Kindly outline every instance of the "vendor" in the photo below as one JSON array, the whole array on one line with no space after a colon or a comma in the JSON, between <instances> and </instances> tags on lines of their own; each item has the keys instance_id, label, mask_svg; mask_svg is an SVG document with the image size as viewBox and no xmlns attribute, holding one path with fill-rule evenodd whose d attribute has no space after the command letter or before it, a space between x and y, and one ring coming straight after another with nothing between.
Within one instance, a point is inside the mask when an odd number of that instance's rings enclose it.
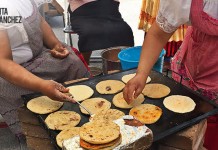
<instances>
[{"instance_id":1,"label":"vendor","mask_svg":"<svg viewBox=\"0 0 218 150\"><path fill-rule=\"evenodd\" d=\"M119 11L119 0L68 0L70 4L68 11L70 12L70 20L73 31L79 35L79 39L78 44L79 50L82 54L89 65L89 60L93 50L98 50L112 47L121 46L134 46L134 41L132 29L130 27L123 19Z\"/></svg>"},{"instance_id":2,"label":"vendor","mask_svg":"<svg viewBox=\"0 0 218 150\"><path fill-rule=\"evenodd\" d=\"M212 0L210 1L206 0L160 0L160 9L156 21L148 32L144 41L140 60L136 75L133 79L128 82L124 90L124 97L129 104L133 100L133 93L135 98L140 94L144 87L148 76L152 67L155 63L162 49L169 39L180 25L187 23L191 23L192 26L189 27L182 45L179 51L175 55L172 62L172 70L182 75L183 79L182 84L203 95L206 96L213 101L217 103L218 97L218 25L218 0ZM218 117L214 116L213 119L209 118L204 145L208 149L218 149ZM179 82L180 77L173 73L173 78Z\"/></svg>"},{"instance_id":3,"label":"vendor","mask_svg":"<svg viewBox=\"0 0 218 150\"><path fill-rule=\"evenodd\" d=\"M23 102L20 96L34 92L40 92L54 100L61 101L73 101L73 99L63 94L69 91L67 89L57 82L62 82L79 78L88 77L90 75L83 63L68 47L60 42L56 37L47 23L40 15L38 11L37 5L41 4L42 0L36 1L38 0L0 0L0 6L6 10L1 10L1 17L7 18L17 16L22 17L21 22L7 22L6 19L0 24L0 60L0 113L3 117L10 128L15 134L19 135L21 131L17 114L17 109L22 106Z\"/></svg>"}]
</instances>

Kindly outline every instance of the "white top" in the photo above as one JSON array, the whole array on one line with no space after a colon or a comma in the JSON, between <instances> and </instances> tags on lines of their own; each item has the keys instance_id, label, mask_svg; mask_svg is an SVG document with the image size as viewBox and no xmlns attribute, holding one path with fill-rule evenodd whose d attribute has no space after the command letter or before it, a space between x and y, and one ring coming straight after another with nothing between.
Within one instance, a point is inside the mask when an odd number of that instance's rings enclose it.
<instances>
[{"instance_id":1,"label":"white top","mask_svg":"<svg viewBox=\"0 0 218 150\"><path fill-rule=\"evenodd\" d=\"M95 0L68 0L69 4L70 2L70 7L72 12L81 6L87 3L94 1L97 1ZM115 0L113 1L118 1L119 3L119 0Z\"/></svg>"},{"instance_id":2,"label":"white top","mask_svg":"<svg viewBox=\"0 0 218 150\"><path fill-rule=\"evenodd\" d=\"M26 62L30 60L33 56L32 51L29 45L29 42L27 34L24 28L23 23L8 23L0 22L0 30L7 30L8 35L12 52L13 59L16 63L21 64ZM1 8L7 8L1 11L0 12L0 16L3 17L9 17L18 16L24 18L30 17L33 11L33 7L32 4L30 0L0 0L0 4ZM39 6L46 2L51 2L51 0L34 0L38 7Z\"/></svg>"},{"instance_id":3,"label":"white top","mask_svg":"<svg viewBox=\"0 0 218 150\"><path fill-rule=\"evenodd\" d=\"M174 32L179 26L185 24L189 24L191 20L190 17L190 11L192 0L160 0L160 6L158 14L156 21L157 23L164 32L170 33ZM212 17L216 19L218 19L218 0L203 0L204 2L203 11Z\"/></svg>"}]
</instances>

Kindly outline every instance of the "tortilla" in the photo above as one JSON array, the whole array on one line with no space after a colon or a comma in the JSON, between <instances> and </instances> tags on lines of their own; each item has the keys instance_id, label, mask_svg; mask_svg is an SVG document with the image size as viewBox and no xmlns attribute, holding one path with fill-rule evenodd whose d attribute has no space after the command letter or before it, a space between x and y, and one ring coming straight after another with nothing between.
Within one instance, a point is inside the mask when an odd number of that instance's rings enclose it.
<instances>
[{"instance_id":1,"label":"tortilla","mask_svg":"<svg viewBox=\"0 0 218 150\"><path fill-rule=\"evenodd\" d=\"M173 96L166 97L163 102L164 106L168 109L174 112L179 113L185 113L190 112L194 110L196 105L195 103L190 97L178 95L171 95Z\"/></svg>"},{"instance_id":2,"label":"tortilla","mask_svg":"<svg viewBox=\"0 0 218 150\"><path fill-rule=\"evenodd\" d=\"M80 119L81 121L81 116L77 113L73 111L57 111L57 112L49 114L45 120L45 122L49 129L56 130L63 130L68 129L72 127L75 127L78 123L79 125Z\"/></svg>"},{"instance_id":3,"label":"tortilla","mask_svg":"<svg viewBox=\"0 0 218 150\"><path fill-rule=\"evenodd\" d=\"M83 85L77 85L68 87L69 89L69 93L71 93L73 97L74 100L78 101L82 101L91 97L94 93L94 92L89 86Z\"/></svg>"},{"instance_id":4,"label":"tortilla","mask_svg":"<svg viewBox=\"0 0 218 150\"><path fill-rule=\"evenodd\" d=\"M115 109L109 109L105 111L101 111L96 114L92 117L91 116L90 121L97 121L102 120L113 121L118 119L124 116L125 115L122 111Z\"/></svg>"},{"instance_id":5,"label":"tortilla","mask_svg":"<svg viewBox=\"0 0 218 150\"><path fill-rule=\"evenodd\" d=\"M91 144L81 139L80 140L80 146L85 149L92 150L111 150L118 146L122 141L122 136L120 135L119 137L111 142L104 144Z\"/></svg>"},{"instance_id":6,"label":"tortilla","mask_svg":"<svg viewBox=\"0 0 218 150\"><path fill-rule=\"evenodd\" d=\"M120 133L120 128L116 123L109 121L108 122L104 121L96 121L98 122L92 121L94 122L89 122L83 125L80 129L80 138L85 141L92 144L105 144L111 142L119 137Z\"/></svg>"},{"instance_id":7,"label":"tortilla","mask_svg":"<svg viewBox=\"0 0 218 150\"><path fill-rule=\"evenodd\" d=\"M145 86L142 92L144 95L150 98L162 98L166 96L170 93L170 88L162 84L149 84L145 85Z\"/></svg>"},{"instance_id":8,"label":"tortilla","mask_svg":"<svg viewBox=\"0 0 218 150\"><path fill-rule=\"evenodd\" d=\"M144 98L143 94L140 94L137 98L133 100L131 104L126 104L128 103L124 100L123 96L123 92L122 92L118 93L118 94L114 96L113 101L113 103L116 107L126 109L133 108L131 107L137 106L143 103L144 99Z\"/></svg>"},{"instance_id":9,"label":"tortilla","mask_svg":"<svg viewBox=\"0 0 218 150\"><path fill-rule=\"evenodd\" d=\"M125 75L122 77L122 81L125 83L126 83L136 75L136 73L131 74ZM151 82L151 79L148 75L146 82L147 83Z\"/></svg>"},{"instance_id":10,"label":"tortilla","mask_svg":"<svg viewBox=\"0 0 218 150\"><path fill-rule=\"evenodd\" d=\"M99 112L99 111L106 110L110 109L111 105L111 103L105 99L101 98L90 98L92 99L88 99L82 102L81 105L88 109L92 114L95 114ZM85 114L89 114L85 109L80 106L80 108L81 112Z\"/></svg>"},{"instance_id":11,"label":"tortilla","mask_svg":"<svg viewBox=\"0 0 218 150\"><path fill-rule=\"evenodd\" d=\"M75 136L79 135L79 133L80 127L70 127L72 128L66 129L64 130L59 133L56 137L56 139L58 146L62 148L62 145L63 141L71 138Z\"/></svg>"},{"instance_id":12,"label":"tortilla","mask_svg":"<svg viewBox=\"0 0 218 150\"><path fill-rule=\"evenodd\" d=\"M140 105L135 107L130 110L129 114L133 116L142 123L147 124L152 124L159 120L160 116L161 118L162 113L162 109L160 107L150 104L142 104Z\"/></svg>"},{"instance_id":13,"label":"tortilla","mask_svg":"<svg viewBox=\"0 0 218 150\"><path fill-rule=\"evenodd\" d=\"M101 94L114 94L122 90L125 86L126 85L122 82L117 80L107 80L99 82L96 86L96 90Z\"/></svg>"},{"instance_id":14,"label":"tortilla","mask_svg":"<svg viewBox=\"0 0 218 150\"><path fill-rule=\"evenodd\" d=\"M46 114L51 113L55 111L56 111L62 107L63 103L63 102L56 101L52 100L46 96L40 96L42 97L38 97L30 100L27 104L27 108L31 111L38 114Z\"/></svg>"}]
</instances>

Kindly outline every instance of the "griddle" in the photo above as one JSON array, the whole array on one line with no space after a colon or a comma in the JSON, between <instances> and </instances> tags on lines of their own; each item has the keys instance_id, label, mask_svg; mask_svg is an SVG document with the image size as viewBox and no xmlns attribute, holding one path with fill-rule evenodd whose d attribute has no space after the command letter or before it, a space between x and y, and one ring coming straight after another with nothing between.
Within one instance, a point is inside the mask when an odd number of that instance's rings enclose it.
<instances>
[{"instance_id":1,"label":"griddle","mask_svg":"<svg viewBox=\"0 0 218 150\"><path fill-rule=\"evenodd\" d=\"M157 99L153 99L146 97L145 98L144 104L153 104L162 108L163 113L160 119L156 123L146 126L153 131L154 138L154 142L164 138L165 137L182 130L197 123L203 119L207 118L207 117L218 113L218 105L206 98L175 81L167 76L153 70L150 74L151 79L151 83L159 83L163 84L167 86L171 89L170 95L181 95L188 96L194 100L196 104L195 109L191 112L183 114L175 113L169 110L164 107L163 102L164 98ZM88 80L70 84L66 86L79 85L86 85L90 87L95 91L92 97L101 97L106 99L111 102L115 94L107 95L103 95L98 93L95 88L96 84L102 81L110 79L111 80L121 80L122 76L133 73L137 71L134 69L122 72L101 76L96 77ZM66 101L63 106L60 110L69 110L77 112L81 115L81 120L78 126L82 126L85 123L89 121L89 116L81 113L78 104L73 104ZM44 121L47 115L38 115L36 114L39 118L42 124L48 131L53 142L56 144L55 138L60 131L57 131L48 129ZM22 96L26 104L30 100L34 98L42 95L38 93L31 94ZM116 107L112 104L112 108L117 109L123 111L127 115L130 109L121 109ZM57 149L61 149L58 147L57 145Z\"/></svg>"}]
</instances>

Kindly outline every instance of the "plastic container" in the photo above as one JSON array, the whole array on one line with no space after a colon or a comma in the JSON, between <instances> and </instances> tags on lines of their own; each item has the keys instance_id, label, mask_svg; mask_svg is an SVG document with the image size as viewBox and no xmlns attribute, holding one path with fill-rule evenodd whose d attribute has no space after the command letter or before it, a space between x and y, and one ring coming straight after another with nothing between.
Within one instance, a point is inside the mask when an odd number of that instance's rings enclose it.
<instances>
[{"instance_id":1,"label":"plastic container","mask_svg":"<svg viewBox=\"0 0 218 150\"><path fill-rule=\"evenodd\" d=\"M121 70L121 66L120 61L118 57L118 53L122 50L120 49L128 48L124 46L120 46L122 47L114 47L106 49L101 52L102 62L103 62L102 65L103 72L104 74L108 74L108 71Z\"/></svg>"},{"instance_id":2,"label":"plastic container","mask_svg":"<svg viewBox=\"0 0 218 150\"><path fill-rule=\"evenodd\" d=\"M129 47L131 48L122 49L118 55L118 57L120 60L122 68L122 70L126 70L130 69L135 68L138 66L139 61L141 52L141 48L143 48L141 46L138 46L134 47ZM164 56L166 53L167 52L163 49L157 61L153 67L153 69L157 71L162 73L163 66L164 60Z\"/></svg>"}]
</instances>

